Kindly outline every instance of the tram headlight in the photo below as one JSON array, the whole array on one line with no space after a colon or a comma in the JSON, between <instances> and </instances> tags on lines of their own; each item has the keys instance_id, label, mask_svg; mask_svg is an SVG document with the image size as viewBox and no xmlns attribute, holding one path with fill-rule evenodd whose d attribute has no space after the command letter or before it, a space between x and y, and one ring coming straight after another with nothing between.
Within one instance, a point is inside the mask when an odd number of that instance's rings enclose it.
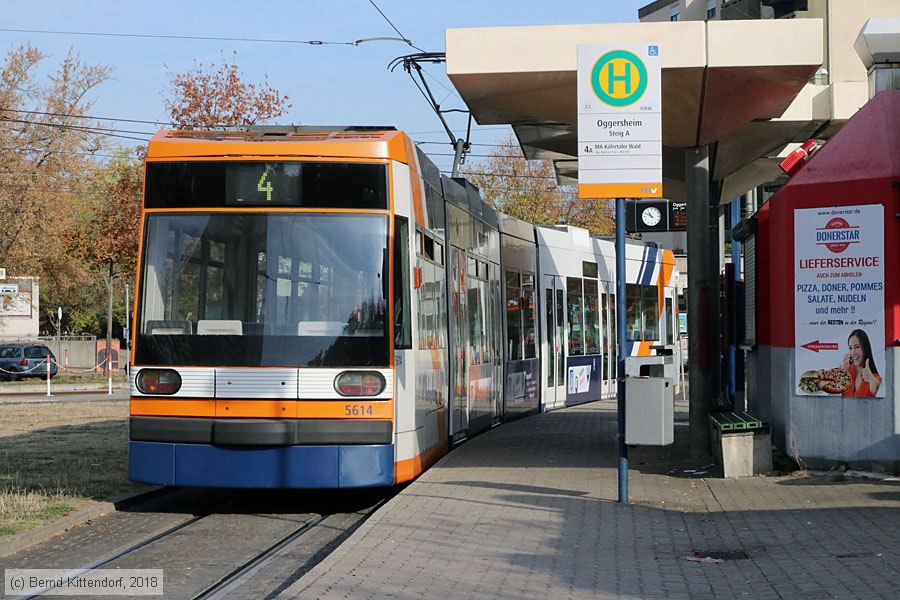
<instances>
[{"instance_id":1,"label":"tram headlight","mask_svg":"<svg viewBox=\"0 0 900 600\"><path fill-rule=\"evenodd\" d=\"M146 394L152 394L169 395L174 394L180 390L182 382L178 372L171 369L143 369L137 375L135 381L136 386L141 393Z\"/></svg>"},{"instance_id":2,"label":"tram headlight","mask_svg":"<svg viewBox=\"0 0 900 600\"><path fill-rule=\"evenodd\" d=\"M343 396L377 396L385 389L385 380L382 374L376 371L347 371L340 374L335 378L334 387L337 392Z\"/></svg>"}]
</instances>

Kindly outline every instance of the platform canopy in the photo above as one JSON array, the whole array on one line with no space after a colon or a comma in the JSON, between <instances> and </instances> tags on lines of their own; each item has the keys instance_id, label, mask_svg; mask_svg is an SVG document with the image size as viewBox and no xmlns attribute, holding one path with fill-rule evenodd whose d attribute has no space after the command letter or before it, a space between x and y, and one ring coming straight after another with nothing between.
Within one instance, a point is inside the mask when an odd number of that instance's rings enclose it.
<instances>
[{"instance_id":1,"label":"platform canopy","mask_svg":"<svg viewBox=\"0 0 900 600\"><path fill-rule=\"evenodd\" d=\"M827 135L833 112L833 98L828 86L807 85L823 63L823 25L820 19L708 21L455 29L446 30L447 74L479 124L512 124L526 158L555 160L560 184L577 182L576 48L582 44L659 44L662 59L663 167L665 196L680 201L684 196L684 149L718 142L711 178L723 182L722 203L778 175L775 157L787 144Z\"/></svg>"}]
</instances>

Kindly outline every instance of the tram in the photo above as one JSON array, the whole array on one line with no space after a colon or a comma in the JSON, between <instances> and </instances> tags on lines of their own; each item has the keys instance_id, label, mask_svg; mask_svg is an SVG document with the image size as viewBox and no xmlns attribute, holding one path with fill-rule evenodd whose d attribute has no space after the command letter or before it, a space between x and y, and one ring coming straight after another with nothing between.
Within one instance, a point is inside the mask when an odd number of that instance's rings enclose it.
<instances>
[{"instance_id":1,"label":"tram","mask_svg":"<svg viewBox=\"0 0 900 600\"><path fill-rule=\"evenodd\" d=\"M468 181L445 177L403 132L387 128L309 128L261 127L238 131L163 131L148 143L132 361L129 468L131 480L167 485L251 488L337 488L387 486L414 479L454 445L505 420L613 394L615 261L611 244L574 227L538 227L497 213ZM642 244L628 249L629 313L629 354L652 356L675 323L670 311L677 274L671 252Z\"/></svg>"}]
</instances>

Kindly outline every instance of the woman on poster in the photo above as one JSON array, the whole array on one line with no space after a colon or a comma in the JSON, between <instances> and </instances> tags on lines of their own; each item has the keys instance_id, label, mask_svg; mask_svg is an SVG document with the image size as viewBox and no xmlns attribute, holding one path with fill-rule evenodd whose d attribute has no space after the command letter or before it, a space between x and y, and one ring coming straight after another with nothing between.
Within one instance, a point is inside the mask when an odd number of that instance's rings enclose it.
<instances>
[{"instance_id":1,"label":"woman on poster","mask_svg":"<svg viewBox=\"0 0 900 600\"><path fill-rule=\"evenodd\" d=\"M871 344L867 334L861 329L854 329L848 337L848 352L844 358L841 368L849 374L851 379L850 386L843 394L844 396L867 397L875 397L883 379L878 373L872 353Z\"/></svg>"}]
</instances>

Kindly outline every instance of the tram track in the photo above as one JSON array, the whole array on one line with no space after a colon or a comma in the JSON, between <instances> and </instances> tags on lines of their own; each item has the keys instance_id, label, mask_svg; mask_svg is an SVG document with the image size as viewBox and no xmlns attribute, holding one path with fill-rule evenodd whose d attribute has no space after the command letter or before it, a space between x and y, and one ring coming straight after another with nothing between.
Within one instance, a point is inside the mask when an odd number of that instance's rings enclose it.
<instances>
[{"instance_id":1,"label":"tram track","mask_svg":"<svg viewBox=\"0 0 900 600\"><path fill-rule=\"evenodd\" d=\"M318 515L302 526L280 540L221 579L199 594L195 596L193 600L217 600L225 597L231 592L236 590L244 580L251 577L273 559L277 553L302 536L308 533L310 529L325 520L326 516Z\"/></svg>"},{"instance_id":2,"label":"tram track","mask_svg":"<svg viewBox=\"0 0 900 600\"><path fill-rule=\"evenodd\" d=\"M72 570L64 575L64 579L74 578L88 571L100 568L111 563L116 560L139 550L157 541L167 537L203 519L237 501L235 498L203 513L193 516L187 520L126 548L119 550L95 560L88 564ZM33 594L18 596L15 600L28 600L40 596L51 588L44 588ZM162 493L157 490L152 490L147 494L149 499L157 498ZM132 502L131 505L135 505L140 502Z\"/></svg>"},{"instance_id":3,"label":"tram track","mask_svg":"<svg viewBox=\"0 0 900 600\"><path fill-rule=\"evenodd\" d=\"M389 499L385 498L365 509L351 513L338 513L327 515L318 515L242 565L205 590L193 597L192 600L219 600L236 597L272 598L292 584L317 564L354 531L372 514ZM259 585L253 586L252 582L264 569L274 567L274 571ZM297 545L302 541L310 542L304 548ZM283 559L281 565L273 565L279 558ZM265 586L267 581L278 584Z\"/></svg>"},{"instance_id":4,"label":"tram track","mask_svg":"<svg viewBox=\"0 0 900 600\"><path fill-rule=\"evenodd\" d=\"M339 492L294 494L269 492L182 490L169 500L157 491L148 502L131 504L116 526L124 535L110 540L111 544L126 542L123 547L107 552L88 562L72 561L71 548L81 546L75 532L70 542L60 544L69 547L69 553L26 558L29 565L44 568L75 563L78 567L67 569L65 578L73 578L95 569L163 569L166 598L189 598L267 597L287 588L326 556L388 499L394 495L393 489L367 494ZM127 540L128 523L138 518L165 516L168 511L184 512L187 502L187 512L196 511L181 522L171 524L171 518L158 520L158 526L168 520L168 526L140 539ZM22 600L46 596L45 589L16 598ZM88 526L103 530L111 525L99 522ZM214 502L223 493L230 494L224 501Z\"/></svg>"}]
</instances>

